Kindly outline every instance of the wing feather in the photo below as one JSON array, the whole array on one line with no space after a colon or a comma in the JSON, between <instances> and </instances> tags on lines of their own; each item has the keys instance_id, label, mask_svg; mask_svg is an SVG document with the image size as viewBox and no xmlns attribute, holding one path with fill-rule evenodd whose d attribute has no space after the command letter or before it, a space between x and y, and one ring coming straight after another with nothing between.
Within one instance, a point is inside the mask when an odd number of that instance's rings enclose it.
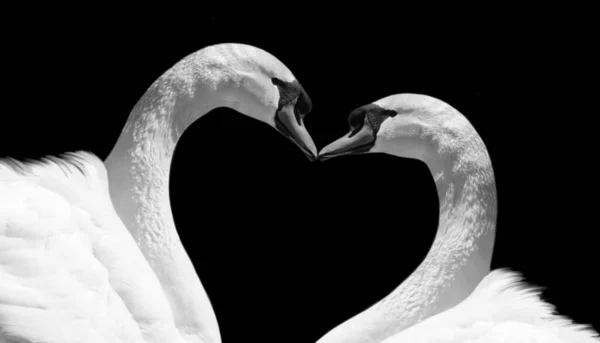
<instances>
[{"instance_id":1,"label":"wing feather","mask_svg":"<svg viewBox=\"0 0 600 343\"><path fill-rule=\"evenodd\" d=\"M160 284L129 233L115 212L109 196L106 170L101 160L89 153L79 152L64 155L60 158L47 158L39 162L20 162L13 160L0 160L0 341L53 343L86 342L179 342L180 338L174 325L171 311L162 291Z\"/></svg>"}]
</instances>

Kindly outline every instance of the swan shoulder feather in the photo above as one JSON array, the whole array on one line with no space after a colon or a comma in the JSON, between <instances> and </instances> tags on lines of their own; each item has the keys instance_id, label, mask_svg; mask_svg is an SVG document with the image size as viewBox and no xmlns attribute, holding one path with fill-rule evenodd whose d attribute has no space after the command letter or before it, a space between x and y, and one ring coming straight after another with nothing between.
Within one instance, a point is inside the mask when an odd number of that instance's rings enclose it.
<instances>
[{"instance_id":1,"label":"swan shoulder feather","mask_svg":"<svg viewBox=\"0 0 600 343\"><path fill-rule=\"evenodd\" d=\"M473 343L518 342L579 343L600 343L598 335L588 326L576 324L566 318L555 314L555 307L543 301L540 296L541 289L526 284L519 273L505 269L498 269L491 272L482 280L470 296L461 303L446 311L423 321L383 341L383 343L418 342L444 343L465 342Z\"/></svg>"},{"instance_id":2,"label":"swan shoulder feather","mask_svg":"<svg viewBox=\"0 0 600 343\"><path fill-rule=\"evenodd\" d=\"M57 157L47 157L41 161L21 162L10 159L0 159L0 342L123 342L178 341L169 306L155 276L129 233L114 210L108 191L107 173L102 161L92 154L85 152L76 152Z\"/></svg>"}]
</instances>

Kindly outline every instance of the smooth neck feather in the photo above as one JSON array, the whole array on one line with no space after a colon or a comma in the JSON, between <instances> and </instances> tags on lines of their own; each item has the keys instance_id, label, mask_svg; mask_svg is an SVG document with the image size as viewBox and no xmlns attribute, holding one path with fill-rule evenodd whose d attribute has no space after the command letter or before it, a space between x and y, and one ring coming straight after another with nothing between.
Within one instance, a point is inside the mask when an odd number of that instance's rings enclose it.
<instances>
[{"instance_id":1,"label":"smooth neck feather","mask_svg":"<svg viewBox=\"0 0 600 343\"><path fill-rule=\"evenodd\" d=\"M485 145L468 120L449 106L429 117L416 119L423 125L418 129L419 139L427 145L425 154L420 157L427 165L435 180L440 204L439 226L434 242L427 256L412 274L397 288L386 297L372 307L349 320L327 334L319 343L379 342L436 314L455 306L467 297L489 271L495 235L496 209L496 192L492 167Z\"/></svg>"},{"instance_id":2,"label":"smooth neck feather","mask_svg":"<svg viewBox=\"0 0 600 343\"><path fill-rule=\"evenodd\" d=\"M175 229L169 198L169 174L174 151L178 140L188 126L205 114L218 107L228 107L244 112L244 95L232 86L232 76L219 74L220 63L213 63L198 69L198 56L191 55L169 70L151 86L134 108L116 145L105 162L108 173L111 198L118 214L135 240L149 264L156 274L171 308L176 326L184 340L191 342L220 342L217 320L207 295Z\"/></svg>"},{"instance_id":3,"label":"smooth neck feather","mask_svg":"<svg viewBox=\"0 0 600 343\"><path fill-rule=\"evenodd\" d=\"M438 230L433 244L426 258L413 274L401 285L399 294L418 290L420 301L412 303L416 316L412 316L408 326L455 306L466 298L489 272L494 243L497 211L496 198L496 190L492 166L486 147L480 137L467 119L451 107L446 106L430 120L425 120L421 135L431 148L431 153L425 155L423 159L435 180L440 205ZM401 302L406 305L412 305L407 297Z\"/></svg>"}]
</instances>

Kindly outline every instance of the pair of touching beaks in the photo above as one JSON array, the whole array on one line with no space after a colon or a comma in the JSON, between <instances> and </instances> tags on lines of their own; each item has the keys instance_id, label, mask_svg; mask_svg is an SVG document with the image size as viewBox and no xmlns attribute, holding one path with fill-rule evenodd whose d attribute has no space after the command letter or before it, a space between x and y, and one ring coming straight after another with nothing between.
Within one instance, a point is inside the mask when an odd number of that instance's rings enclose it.
<instances>
[{"instance_id":1,"label":"pair of touching beaks","mask_svg":"<svg viewBox=\"0 0 600 343\"><path fill-rule=\"evenodd\" d=\"M316 147L310 135L306 129L303 122L303 118L306 114L299 116L283 108L277 116L276 125L279 131L295 143L304 153L311 162L318 160L323 161L337 156L363 153L368 151L375 143L375 136L370 126L366 124L361 126L359 130L350 130L350 132L326 146L317 152Z\"/></svg>"},{"instance_id":2,"label":"pair of touching beaks","mask_svg":"<svg viewBox=\"0 0 600 343\"><path fill-rule=\"evenodd\" d=\"M368 120L366 119L375 116L385 117L386 113L384 109L374 104L362 106L352 111L349 115L348 119L351 129L348 134L329 144L318 152L314 143L303 122L304 117L310 113L312 108L312 101L306 92L298 82L287 83L273 77L272 81L278 88L280 96L278 108L274 120L275 128L300 148L310 161L318 160L322 161L340 155L364 153L370 150L374 146L376 137L374 133L378 128L379 120Z\"/></svg>"}]
</instances>

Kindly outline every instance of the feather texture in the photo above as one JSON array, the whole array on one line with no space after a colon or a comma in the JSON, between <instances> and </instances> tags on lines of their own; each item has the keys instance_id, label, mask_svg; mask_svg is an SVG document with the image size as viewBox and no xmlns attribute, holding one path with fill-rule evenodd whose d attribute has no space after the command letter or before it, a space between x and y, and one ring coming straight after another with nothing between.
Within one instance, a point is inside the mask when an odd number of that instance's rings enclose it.
<instances>
[{"instance_id":1,"label":"feather texture","mask_svg":"<svg viewBox=\"0 0 600 343\"><path fill-rule=\"evenodd\" d=\"M169 306L165 299L155 296L162 293L158 281L127 230L115 212L108 194L107 174L103 162L89 152L66 153L62 158L48 157L39 162L21 162L9 159L0 162L0 341L59 343L82 342L177 342L178 334L174 326Z\"/></svg>"},{"instance_id":2,"label":"feather texture","mask_svg":"<svg viewBox=\"0 0 600 343\"><path fill-rule=\"evenodd\" d=\"M562 342L577 343L600 342L598 334L588 326L575 324L570 320L555 313L555 307L540 299L540 289L524 284L520 274L504 269L489 271L495 239L497 209L496 190L491 160L482 139L466 117L443 101L422 94L396 94L373 102L377 106L397 114L385 117L376 133L375 145L367 152L385 153L394 156L419 159L427 165L435 181L440 203L438 231L429 253L417 269L386 297L369 308L336 327L321 338L318 343L376 343L423 342L440 343L463 342L477 343L490 342ZM345 139L323 148L329 154L344 150L351 140Z\"/></svg>"},{"instance_id":3,"label":"feather texture","mask_svg":"<svg viewBox=\"0 0 600 343\"><path fill-rule=\"evenodd\" d=\"M523 282L520 274L506 269L497 269L488 274L467 299L453 308L425 320L383 341L383 343L398 343L402 342L423 343L427 342L434 343L494 343L498 342L525 343L539 342L554 343L599 343L600 339L590 327L574 323L570 320L555 314L554 306L540 299L540 288L533 287Z\"/></svg>"}]
</instances>

